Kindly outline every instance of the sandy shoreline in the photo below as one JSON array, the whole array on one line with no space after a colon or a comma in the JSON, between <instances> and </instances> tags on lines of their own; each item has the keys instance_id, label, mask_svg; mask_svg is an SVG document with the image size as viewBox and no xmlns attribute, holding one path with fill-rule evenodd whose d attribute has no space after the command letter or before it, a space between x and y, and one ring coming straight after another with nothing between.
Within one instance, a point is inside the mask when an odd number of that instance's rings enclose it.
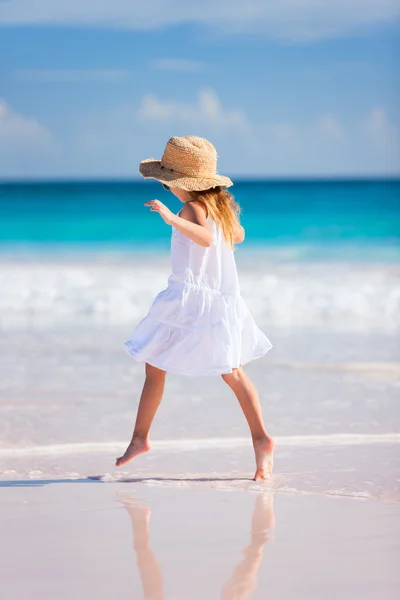
<instances>
[{"instance_id":1,"label":"sandy shoreline","mask_svg":"<svg viewBox=\"0 0 400 600\"><path fill-rule=\"evenodd\" d=\"M392 599L400 579L395 563L400 531L399 504L387 501L277 494L267 491L250 494L243 491L223 491L206 487L130 483L81 480L67 483L55 480L48 483L34 479L24 482L1 482L0 507L1 536L0 595L8 600L115 598L124 593L130 598L189 600L221 598L228 600L251 598L258 600L274 597L284 600L293 598Z\"/></svg>"},{"instance_id":2,"label":"sandy shoreline","mask_svg":"<svg viewBox=\"0 0 400 600\"><path fill-rule=\"evenodd\" d=\"M345 436L327 437L285 438L290 444L281 443L284 438L279 438L275 454L274 478L261 484L250 480L254 473L254 458L250 440L224 439L220 440L209 438L206 445L194 440L156 440L151 452L140 456L132 463L120 468L115 468L115 458L125 448L123 444L94 446L90 451L65 445L53 454L52 447L36 447L37 453L22 448L6 451L0 448L0 486L14 485L29 485L33 481L93 480L111 483L147 483L156 480L165 487L177 485L183 486L212 487L218 490L261 492L268 490L285 493L328 495L370 499L400 500L399 462L398 453L399 443L396 436L374 437L364 436L362 444L359 437Z\"/></svg>"}]
</instances>

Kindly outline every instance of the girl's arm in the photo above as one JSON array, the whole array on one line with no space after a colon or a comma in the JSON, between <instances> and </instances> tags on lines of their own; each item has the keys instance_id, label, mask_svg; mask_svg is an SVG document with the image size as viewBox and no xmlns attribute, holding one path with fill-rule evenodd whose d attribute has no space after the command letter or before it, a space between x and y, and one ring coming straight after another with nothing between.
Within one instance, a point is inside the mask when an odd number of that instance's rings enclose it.
<instances>
[{"instance_id":1,"label":"girl's arm","mask_svg":"<svg viewBox=\"0 0 400 600\"><path fill-rule=\"evenodd\" d=\"M245 231L243 227L239 224L238 224L235 231L234 238L234 243L241 243L244 241L245 235Z\"/></svg>"},{"instance_id":2,"label":"girl's arm","mask_svg":"<svg viewBox=\"0 0 400 600\"><path fill-rule=\"evenodd\" d=\"M176 215L169 210L164 204L157 200L153 200L145 203L145 206L151 206L150 211L158 212L167 224L171 225L195 242L202 246L207 247L211 246L212 242L212 234L204 210L200 204L195 202L185 203L180 212L180 216Z\"/></svg>"}]
</instances>

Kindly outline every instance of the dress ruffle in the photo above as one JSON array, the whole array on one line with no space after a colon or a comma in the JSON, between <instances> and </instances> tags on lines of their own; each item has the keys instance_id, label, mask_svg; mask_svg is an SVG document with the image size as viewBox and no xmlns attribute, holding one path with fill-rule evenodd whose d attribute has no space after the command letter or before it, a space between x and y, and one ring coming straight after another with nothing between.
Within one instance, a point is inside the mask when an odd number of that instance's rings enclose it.
<instances>
[{"instance_id":1,"label":"dress ruffle","mask_svg":"<svg viewBox=\"0 0 400 600\"><path fill-rule=\"evenodd\" d=\"M226 374L254 359L264 356L273 345L257 326L240 293L222 293L218 291L185 283L181 285L171 284L156 297L147 316L139 323L131 339L125 342L126 351L136 360L146 362L170 373L193 376Z\"/></svg>"}]
</instances>

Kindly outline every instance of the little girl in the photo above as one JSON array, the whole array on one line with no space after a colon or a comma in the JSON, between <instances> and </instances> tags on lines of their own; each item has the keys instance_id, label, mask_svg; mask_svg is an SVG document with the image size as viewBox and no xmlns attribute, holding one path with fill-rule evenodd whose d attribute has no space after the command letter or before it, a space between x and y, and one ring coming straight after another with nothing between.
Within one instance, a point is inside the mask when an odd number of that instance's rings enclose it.
<instances>
[{"instance_id":1,"label":"little girl","mask_svg":"<svg viewBox=\"0 0 400 600\"><path fill-rule=\"evenodd\" d=\"M256 466L255 481L268 478L272 472L274 442L265 429L258 394L253 384L243 370L242 365L254 359L264 356L271 347L271 343L257 327L240 293L233 246L244 240L244 230L238 221L239 207L226 189L233 184L229 178L217 174L217 154L213 145L203 138L192 136L170 138L161 160L148 159L141 162L140 171L144 177L158 180L184 204L177 216L159 201L155 199L145 203L154 212L158 212L167 225L172 225L172 269L167 288L156 297L147 316L139 323L132 337L125 345L130 355L139 361L145 362L146 377L140 401L132 439L123 456L117 459L116 465L121 466L136 456L150 450L149 433L152 422L162 397L167 372L191 376L220 375L236 395L250 428L255 454Z\"/></svg>"}]
</instances>

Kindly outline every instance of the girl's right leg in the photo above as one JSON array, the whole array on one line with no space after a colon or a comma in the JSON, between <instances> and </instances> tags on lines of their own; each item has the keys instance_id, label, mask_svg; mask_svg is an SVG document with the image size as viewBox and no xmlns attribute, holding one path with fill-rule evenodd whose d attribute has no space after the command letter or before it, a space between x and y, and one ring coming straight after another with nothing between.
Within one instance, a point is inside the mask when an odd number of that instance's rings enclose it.
<instances>
[{"instance_id":1,"label":"girl's right leg","mask_svg":"<svg viewBox=\"0 0 400 600\"><path fill-rule=\"evenodd\" d=\"M155 415L162 398L165 384L166 371L161 370L146 363L145 369L146 377L141 396L136 419L133 435L127 449L123 455L116 460L116 466L120 466L126 463L139 454L146 452L150 449L149 434L150 428Z\"/></svg>"}]
</instances>

